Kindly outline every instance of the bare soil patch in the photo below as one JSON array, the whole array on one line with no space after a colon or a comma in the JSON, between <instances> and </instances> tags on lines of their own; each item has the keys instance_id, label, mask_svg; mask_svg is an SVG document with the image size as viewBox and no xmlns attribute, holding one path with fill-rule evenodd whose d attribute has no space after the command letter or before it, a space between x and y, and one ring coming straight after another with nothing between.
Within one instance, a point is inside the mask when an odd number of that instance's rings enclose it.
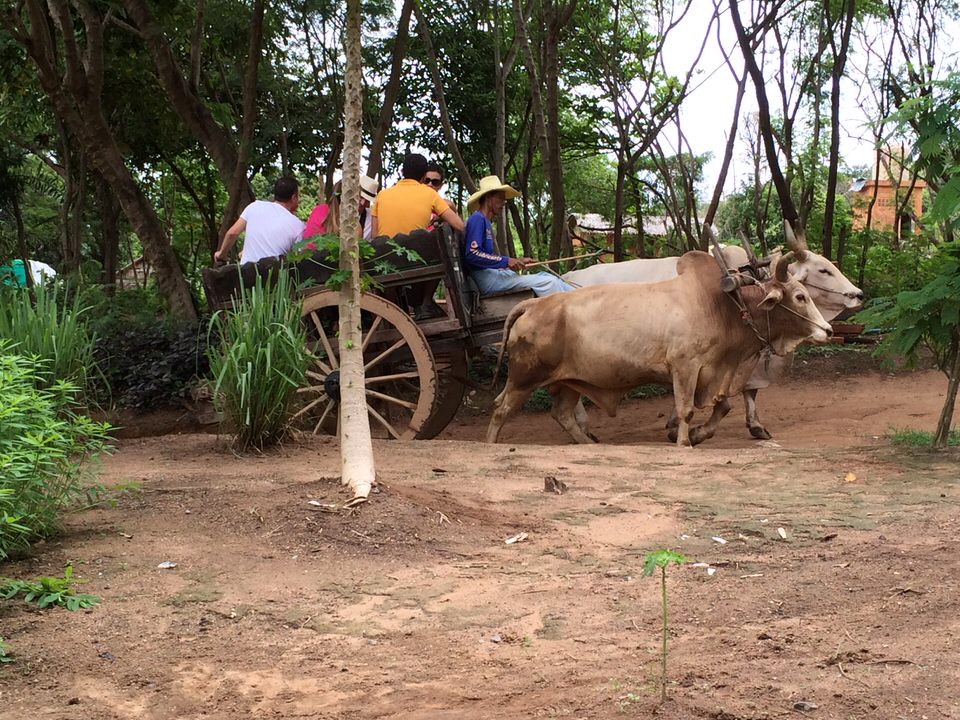
<instances>
[{"instance_id":1,"label":"bare soil patch","mask_svg":"<svg viewBox=\"0 0 960 720\"><path fill-rule=\"evenodd\" d=\"M819 367L761 395L761 412L776 441L751 441L736 407L714 440L684 452L662 442L667 397L626 403L617 419L590 417L604 445L573 446L547 413L527 413L506 425L504 444L480 444L488 416L467 409L438 441L376 444L381 491L358 511L343 511L336 443L322 438L303 437L264 457L236 457L215 434L186 434L124 440L103 469L106 484L137 482L141 491L123 496L117 506L72 515L65 536L38 547L35 556L0 565L0 575L58 574L68 560L103 604L88 612L42 611L0 603L0 628L18 662L0 668L0 718L114 719L275 718L709 718L733 720L808 716L822 718L960 718L960 621L960 487L957 454L893 449L883 437L891 427L933 428L946 384L935 372L834 374L837 360L815 360ZM639 576L644 554L667 546L716 569L688 566L670 571L671 637L669 703L658 706L659 584ZM544 493L546 475L568 483L566 494ZM508 546L503 540L522 530L527 539Z\"/></svg>"}]
</instances>

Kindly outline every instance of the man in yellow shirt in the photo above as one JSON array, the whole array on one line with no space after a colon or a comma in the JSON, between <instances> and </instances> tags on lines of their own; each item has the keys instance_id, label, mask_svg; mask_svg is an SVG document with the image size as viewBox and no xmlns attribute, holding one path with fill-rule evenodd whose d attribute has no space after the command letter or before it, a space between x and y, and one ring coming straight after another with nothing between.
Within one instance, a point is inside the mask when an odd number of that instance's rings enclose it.
<instances>
[{"instance_id":1,"label":"man in yellow shirt","mask_svg":"<svg viewBox=\"0 0 960 720\"><path fill-rule=\"evenodd\" d=\"M464 230L464 223L456 212L437 192L431 185L421 182L428 172L428 161L422 154L408 153L404 158L402 168L403 178L394 185L379 192L371 209L372 223L372 237L386 236L393 237L400 234L407 234L414 230L427 228L434 216L447 223L456 231ZM443 316L444 312L432 299L440 281L432 281L412 285L407 296L409 303L415 308L414 317L420 319Z\"/></svg>"},{"instance_id":2,"label":"man in yellow shirt","mask_svg":"<svg viewBox=\"0 0 960 720\"><path fill-rule=\"evenodd\" d=\"M406 234L416 229L426 228L430 223L431 216L435 214L455 230L463 231L464 223L457 213L439 195L434 188L421 182L427 171L428 162L422 154L410 153L405 156L402 168L403 178L394 185L381 191L377 196L371 209L373 237L384 236L394 237L399 234Z\"/></svg>"}]
</instances>

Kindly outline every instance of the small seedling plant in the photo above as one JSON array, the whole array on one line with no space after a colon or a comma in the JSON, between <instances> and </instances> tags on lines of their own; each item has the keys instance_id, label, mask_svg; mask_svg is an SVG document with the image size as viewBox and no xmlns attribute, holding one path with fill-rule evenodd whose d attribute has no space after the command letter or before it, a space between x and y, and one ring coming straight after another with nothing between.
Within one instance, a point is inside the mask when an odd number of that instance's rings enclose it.
<instances>
[{"instance_id":1,"label":"small seedling plant","mask_svg":"<svg viewBox=\"0 0 960 720\"><path fill-rule=\"evenodd\" d=\"M63 577L40 577L33 581L7 578L0 578L0 598L11 599L21 596L25 603L34 604L41 609L53 606L63 607L71 611L89 608L99 604L99 597L88 594L77 594L73 586L79 581L73 579L73 567L67 564Z\"/></svg>"},{"instance_id":2,"label":"small seedling plant","mask_svg":"<svg viewBox=\"0 0 960 720\"><path fill-rule=\"evenodd\" d=\"M662 638L661 661L661 704L667 701L667 665L668 643L668 610L666 574L667 566L671 564L682 565L689 561L685 556L666 549L661 549L647 554L644 559L643 574L646 578L653 575L657 568L660 568L662 605Z\"/></svg>"}]
</instances>

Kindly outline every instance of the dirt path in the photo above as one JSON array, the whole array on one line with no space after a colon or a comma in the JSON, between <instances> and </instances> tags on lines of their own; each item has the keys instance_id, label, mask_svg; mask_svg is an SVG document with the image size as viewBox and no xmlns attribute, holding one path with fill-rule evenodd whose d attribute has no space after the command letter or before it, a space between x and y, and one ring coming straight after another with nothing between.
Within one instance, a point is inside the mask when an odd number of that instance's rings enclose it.
<instances>
[{"instance_id":1,"label":"dirt path","mask_svg":"<svg viewBox=\"0 0 960 720\"><path fill-rule=\"evenodd\" d=\"M525 414L507 425L504 445L479 444L487 417L466 415L437 442L377 443L381 491L359 512L327 512L307 501L340 505L347 497L336 482L337 446L323 439L302 439L265 458L235 458L213 434L128 440L105 465L105 483L139 483L141 493L124 497L118 506L71 517L67 535L40 547L35 558L0 566L0 573L21 576L57 573L69 559L103 604L90 612L40 611L0 604L0 633L12 644L17 663L0 669L0 717L76 719L323 718L582 718L639 717L743 719L801 717L798 701L819 706L802 712L817 718L960 718L960 598L960 487L957 454L894 450L881 438L891 426L933 427L944 383L934 373L870 374L810 384L797 381L767 393L762 406L776 443L749 440L738 416L728 419L717 438L697 449L681 451L660 441L665 398L629 404L617 419L594 422L603 446L571 446L547 414ZM659 585L639 575L645 553L665 545L713 568L688 566L670 571L670 702L658 711ZM543 492L545 475L569 484L565 495ZM504 539L522 530L528 539L508 546ZM178 563L172 570L156 569L164 559Z\"/></svg>"}]
</instances>

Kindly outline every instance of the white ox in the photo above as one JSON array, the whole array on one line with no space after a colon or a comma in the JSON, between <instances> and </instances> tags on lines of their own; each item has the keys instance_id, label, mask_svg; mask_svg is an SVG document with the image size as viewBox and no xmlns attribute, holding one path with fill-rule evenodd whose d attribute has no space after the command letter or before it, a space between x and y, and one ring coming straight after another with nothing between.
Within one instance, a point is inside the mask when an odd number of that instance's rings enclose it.
<instances>
[{"instance_id":1,"label":"white ox","mask_svg":"<svg viewBox=\"0 0 960 720\"><path fill-rule=\"evenodd\" d=\"M510 355L506 387L496 399L486 441L496 442L504 422L520 408L533 389L548 386L556 397L552 416L577 442L592 443L579 402L582 394L613 416L625 391L646 382L672 384L677 419L676 443L684 447L710 439L729 408L728 396L740 393L765 345L778 354L788 353L805 338L824 343L832 331L802 285L787 274L788 257L782 257L775 267L774 277L762 286L752 285L742 289L742 300L753 325L745 325L739 309L720 288L722 274L716 262L706 253L690 252L678 261L675 278L652 284L624 283L602 285L525 301L513 308L505 321L502 349ZM701 426L690 427L695 407L711 407L710 419Z\"/></svg>"},{"instance_id":2,"label":"white ox","mask_svg":"<svg viewBox=\"0 0 960 720\"><path fill-rule=\"evenodd\" d=\"M844 311L857 309L862 306L864 294L828 260L791 238L796 260L789 265L790 275L803 284L826 321L831 321ZM577 287L614 283L653 283L676 276L678 257L639 259L615 263L603 263L566 273L562 279ZM772 436L760 421L756 406L758 390L780 381L792 362L792 353L784 357L772 356L766 362L758 362L743 391L746 424L752 436L759 439L768 439ZM750 262L747 253L738 246L727 246L722 249L727 267L733 270ZM775 251L771 256L771 267L775 267L781 253Z\"/></svg>"}]
</instances>

